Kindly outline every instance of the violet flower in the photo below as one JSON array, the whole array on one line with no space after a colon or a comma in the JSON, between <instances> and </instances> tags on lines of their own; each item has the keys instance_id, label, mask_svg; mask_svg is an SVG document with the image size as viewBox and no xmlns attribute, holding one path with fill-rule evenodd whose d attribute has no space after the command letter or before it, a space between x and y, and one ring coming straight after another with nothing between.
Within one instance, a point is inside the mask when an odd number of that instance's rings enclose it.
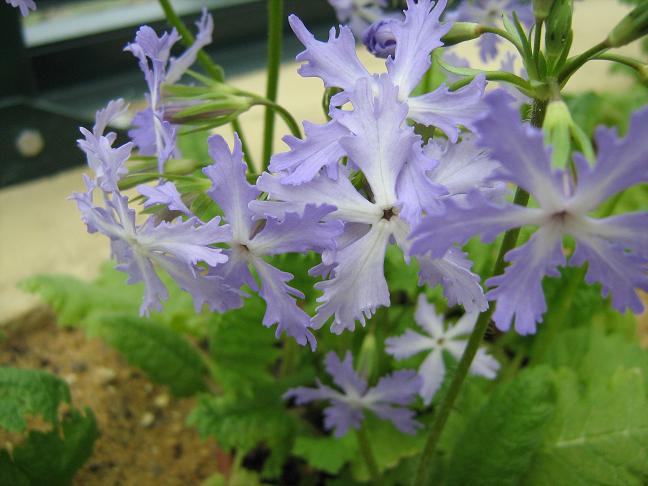
<instances>
[{"instance_id":1,"label":"violet flower","mask_svg":"<svg viewBox=\"0 0 648 486\"><path fill-rule=\"evenodd\" d=\"M30 11L35 11L37 7L36 8L36 3L32 0L5 0L6 3L14 7L19 8L20 12L23 17L28 15Z\"/></svg>"},{"instance_id":2,"label":"violet flower","mask_svg":"<svg viewBox=\"0 0 648 486\"><path fill-rule=\"evenodd\" d=\"M284 331L302 345L309 343L313 350L317 344L310 330L310 318L297 304L294 297L303 298L303 294L286 283L294 277L265 262L264 257L288 252L323 251L334 247L336 238L342 230L340 222L321 222L334 208L329 206L312 204L306 205L301 213L287 212L280 217L257 221L247 206L261 194L258 189L247 182L246 175L247 166L244 162L240 139L236 136L232 153L222 137L215 135L208 140L210 157L216 162L202 170L214 185L207 193L221 208L232 231L227 242L230 248L224 252L230 260L215 270L232 288L240 288L244 283L257 290L267 305L263 323L266 327L278 323L276 332L277 338ZM260 280L260 287L250 273L250 267L254 268Z\"/></svg>"},{"instance_id":3,"label":"violet flower","mask_svg":"<svg viewBox=\"0 0 648 486\"><path fill-rule=\"evenodd\" d=\"M374 56L382 58L394 57L396 48L396 37L393 28L399 24L400 20L393 18L385 18L374 22L362 35L362 42Z\"/></svg>"},{"instance_id":4,"label":"violet flower","mask_svg":"<svg viewBox=\"0 0 648 486\"><path fill-rule=\"evenodd\" d=\"M522 334L534 333L547 308L541 284L544 275L558 276L557 266L567 264L562 246L563 237L570 234L576 241L576 248L568 264L574 266L589 264L586 276L587 283L600 282L604 297L611 293L613 306L621 312L628 308L638 313L644 308L634 289L648 290L648 276L646 272L648 261L648 211L595 219L590 214L606 200L626 188L648 181L648 156L643 143L648 135L648 108L634 113L626 138L620 139L613 128L599 127L596 133L598 160L593 168L579 152L573 155L577 179L568 171L552 170L550 150L545 147L541 130L520 124L518 110L511 105L511 97L503 92L493 92L487 99L492 111L489 117L478 123L480 141L501 164L496 177L520 186L533 196L539 207L524 207L511 204L494 204L478 194L468 195L468 204L447 203L445 213L428 214L412 235L412 254L427 254L431 257L442 255L455 243L463 244L474 235L481 234L484 241L492 241L498 234L507 229L530 225L539 227L527 243L510 251L505 258L511 264L503 274L490 279L485 283L493 288L486 296L498 302L494 318L499 329L507 331L515 319L515 329Z\"/></svg>"},{"instance_id":5,"label":"violet flower","mask_svg":"<svg viewBox=\"0 0 648 486\"><path fill-rule=\"evenodd\" d=\"M402 336L388 338L385 342L385 351L399 360L407 358L423 352L429 352L419 368L418 373L422 380L420 394L426 406L430 404L433 397L440 387L446 374L443 352L447 351L458 361L461 357L467 344L468 335L473 331L479 312L466 313L453 325L449 326L435 310L434 305L428 301L424 295L420 293L414 318L416 322L425 333L424 335L409 329ZM470 372L490 379L494 379L499 368L499 363L483 349L479 349L471 365Z\"/></svg>"},{"instance_id":6,"label":"violet flower","mask_svg":"<svg viewBox=\"0 0 648 486\"><path fill-rule=\"evenodd\" d=\"M464 0L455 11L449 12L446 16L446 20L453 22L460 21L473 22L492 27L497 27L501 23L502 15L506 14L510 16L515 12L521 21L529 27L534 21L531 2L523 2L519 0ZM480 57L485 62L495 58L498 53L498 47L500 40L498 36L490 33L486 33L481 36L479 40Z\"/></svg>"},{"instance_id":7,"label":"violet flower","mask_svg":"<svg viewBox=\"0 0 648 486\"><path fill-rule=\"evenodd\" d=\"M212 310L224 310L237 293L224 284L221 277L203 276L199 262L211 267L227 262L227 257L220 248L215 248L210 245L228 240L231 233L229 227L220 225L220 217L205 223L194 217L176 223L162 222L156 225L151 217L142 226L135 222L135 212L128 207L128 199L119 192L118 181L127 172L123 165L130 155L132 147L131 142L115 148L111 147L117 136L113 133L103 134L112 119L126 109L123 100L111 101L106 108L97 112L93 132L80 128L86 138L78 141L79 145L86 154L90 168L94 170L94 179L86 178L87 192L73 194L71 199L75 200L90 233L100 232L110 238L112 254L118 263L117 269L129 275L128 284L143 281L145 286L144 298L140 311L143 315L153 310L161 310L161 301L168 298L168 292L157 273L156 267L163 269L176 281L181 288L191 294L197 311L206 303ZM103 207L96 204L92 198L96 188L101 189Z\"/></svg>"},{"instance_id":8,"label":"violet flower","mask_svg":"<svg viewBox=\"0 0 648 486\"><path fill-rule=\"evenodd\" d=\"M442 198L448 195L446 187L434 182L426 173L435 169L437 162L424 154L420 138L406 122L407 106L397 98L397 88L384 76L371 83L366 79L360 80L355 91L349 94L354 110L335 112L335 123L350 134L339 139L339 149L359 170L366 181L365 193L358 192L349 179L349 166L340 166L335 180L321 173L311 181L298 185L285 185L280 175L263 174L257 182L257 187L269 195L268 201L254 201L251 206L259 215L279 217L287 211L303 212L307 204L325 204L336 209L325 216L327 221L338 220L345 222L344 232L337 240L335 249L323 251L321 265L312 270L313 274L331 275L330 279L315 285L325 293L317 301L321 303L313 320L314 327L321 327L333 316L331 332L340 333L345 329L354 330L356 319L363 325L379 306L388 306L391 302L384 274L384 261L387 245L394 241L407 254L409 250L410 225L418 223L424 211L442 210ZM435 258L422 257L420 279L433 285L442 284L450 300L463 304L468 310L485 309L486 303L477 276L470 271L470 264L459 251L454 250Z\"/></svg>"},{"instance_id":9,"label":"violet flower","mask_svg":"<svg viewBox=\"0 0 648 486\"><path fill-rule=\"evenodd\" d=\"M422 384L422 380L414 371L408 370L397 371L380 379L376 386L369 388L366 381L353 370L351 353L347 352L342 362L334 352L329 352L325 359L325 366L334 383L339 387L341 391L323 384L318 380L315 388L299 387L290 390L284 395L284 399L294 398L297 405L302 405L315 400L329 400L331 404L324 410L324 427L329 430L334 429L334 436L340 437L346 434L350 428L360 429L364 416L364 410L369 410L382 419L391 421L397 429L405 433L414 434L422 425L414 419L415 412L405 407L413 402Z\"/></svg>"},{"instance_id":10,"label":"violet flower","mask_svg":"<svg viewBox=\"0 0 648 486\"><path fill-rule=\"evenodd\" d=\"M434 49L442 45L441 38L451 27L449 23L443 24L438 20L446 5L446 0L440 0L435 4L430 0L408 0L408 7L403 20L390 23L396 43L394 55L386 60L387 74L382 77L397 88L398 99L407 107L407 117L419 123L439 127L455 143L459 137L459 124L468 128L474 127L474 121L483 113L481 99L485 83L484 76L477 76L470 84L455 92L450 92L444 84L432 92L417 96L410 95L431 65L430 54ZM370 84L377 93L379 76L370 74L357 57L354 36L348 27L340 26L339 35L331 28L328 42L321 42L315 39L298 17L293 15L289 17L290 26L307 49L297 56L297 60L306 62L299 69L301 76L322 78L325 86L341 88L342 92L331 98L332 113L347 101L361 79ZM334 172L339 158L339 139L346 134L333 115L334 120L323 126L306 126L307 136L301 143L289 137L286 142L294 149L290 152L273 157L270 164L271 171L286 171L286 183L297 184L310 180L324 167Z\"/></svg>"},{"instance_id":11,"label":"violet flower","mask_svg":"<svg viewBox=\"0 0 648 486\"><path fill-rule=\"evenodd\" d=\"M141 26L136 34L135 42L127 45L125 50L129 51L138 59L139 65L145 76L149 91L147 95L148 108L137 113L133 121L133 128L129 133L142 155L158 156L158 171L163 172L164 163L176 153L176 127L166 120L161 97L162 83L176 83L194 62L200 49L212 41L213 20L205 8L197 24L198 32L194 43L178 58L171 58L171 49L180 38L175 28L159 37L150 26Z\"/></svg>"}]
</instances>

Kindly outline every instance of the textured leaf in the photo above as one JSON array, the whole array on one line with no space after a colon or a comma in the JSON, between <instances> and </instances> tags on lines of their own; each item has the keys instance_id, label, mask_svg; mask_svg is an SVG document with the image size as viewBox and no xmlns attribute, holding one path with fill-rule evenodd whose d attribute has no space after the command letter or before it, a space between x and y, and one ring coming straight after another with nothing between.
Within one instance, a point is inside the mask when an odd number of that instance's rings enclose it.
<instances>
[{"instance_id":1,"label":"textured leaf","mask_svg":"<svg viewBox=\"0 0 648 486\"><path fill-rule=\"evenodd\" d=\"M574 329L569 329L559 333L545 356L545 362L556 368L563 367L569 367L575 370L583 383L588 384L594 383L602 378L606 379L614 374L619 367L627 369L635 367L641 369L644 382L644 388L648 391L648 352L636 343L628 340L622 336L613 334L606 334L601 330L589 327Z\"/></svg>"},{"instance_id":2,"label":"textured leaf","mask_svg":"<svg viewBox=\"0 0 648 486\"><path fill-rule=\"evenodd\" d=\"M271 383L274 379L270 372L270 368L279 355L279 351L273 330L263 326L262 321L265 310L265 305L257 296L247 300L243 308L235 310L222 314L214 314L208 323L208 335L210 346L210 351L215 367L215 371L218 383L226 392L245 393L249 395L254 387L255 383Z\"/></svg>"},{"instance_id":3,"label":"textured leaf","mask_svg":"<svg viewBox=\"0 0 648 486\"><path fill-rule=\"evenodd\" d=\"M379 419L367 413L364 423L376 462L382 472L394 467L403 459L420 453L426 438L425 434L422 430L416 435L411 435L400 432L390 422ZM364 481L369 479L369 472L362 457L357 454L351 464L352 472L354 479Z\"/></svg>"},{"instance_id":4,"label":"textured leaf","mask_svg":"<svg viewBox=\"0 0 648 486\"><path fill-rule=\"evenodd\" d=\"M11 456L4 450L0 450L0 486L20 486L24 485L37 486L44 485L53 486L66 485L70 483L75 472L79 469L92 453L92 446L98 434L95 418L91 411L87 408L84 415L73 408L61 423L61 430L56 429L46 433L36 431L32 431L24 442L15 447Z\"/></svg>"},{"instance_id":5,"label":"textured leaf","mask_svg":"<svg viewBox=\"0 0 648 486\"><path fill-rule=\"evenodd\" d=\"M502 384L497 387L484 407L469 421L463 434L457 440L448 470L446 480L448 485L478 484L483 485L517 485L528 468L535 451L541 446L545 428L554 413L555 399L551 370L546 366L522 371L512 382Z\"/></svg>"},{"instance_id":6,"label":"textured leaf","mask_svg":"<svg viewBox=\"0 0 648 486\"><path fill-rule=\"evenodd\" d=\"M180 396L186 396L205 389L204 379L206 372L206 368L198 351L179 334L168 328L151 321L127 315L115 315L103 315L92 329L93 334L100 336L122 353L129 363L142 369L154 381L168 386L173 394Z\"/></svg>"},{"instance_id":7,"label":"textured leaf","mask_svg":"<svg viewBox=\"0 0 648 486\"><path fill-rule=\"evenodd\" d=\"M67 384L55 376L43 371L0 367L0 428L15 432L24 431L27 427L27 418L32 417L40 417L54 426L58 423L58 410L61 402L70 403L70 396Z\"/></svg>"},{"instance_id":8,"label":"textured leaf","mask_svg":"<svg viewBox=\"0 0 648 486\"><path fill-rule=\"evenodd\" d=\"M337 474L345 464L351 461L358 453L358 445L355 433L349 433L340 438L328 436L324 437L297 437L292 450L293 454L306 460L308 464L317 469L332 474Z\"/></svg>"},{"instance_id":9,"label":"textured leaf","mask_svg":"<svg viewBox=\"0 0 648 486\"><path fill-rule=\"evenodd\" d=\"M581 394L577 376L572 370L563 369L556 373L556 383L558 390L558 406L553 420L548 426L545 442L534 458L532 466L523 480L524 485L589 486L595 485L620 486L645 485L648 479L648 402L644 385L645 379L638 368L630 369L619 369L604 385L591 387L587 392Z\"/></svg>"},{"instance_id":10,"label":"textured leaf","mask_svg":"<svg viewBox=\"0 0 648 486\"><path fill-rule=\"evenodd\" d=\"M124 275L113 271L113 275L121 276L121 281L117 282L113 279L104 278L100 283L90 284L74 277L67 275L47 274L37 275L22 281L19 285L25 291L39 295L43 300L53 308L57 315L59 324L71 326L79 325L91 315L101 311L122 312L131 312L136 315L140 303L141 293L126 285Z\"/></svg>"}]
</instances>

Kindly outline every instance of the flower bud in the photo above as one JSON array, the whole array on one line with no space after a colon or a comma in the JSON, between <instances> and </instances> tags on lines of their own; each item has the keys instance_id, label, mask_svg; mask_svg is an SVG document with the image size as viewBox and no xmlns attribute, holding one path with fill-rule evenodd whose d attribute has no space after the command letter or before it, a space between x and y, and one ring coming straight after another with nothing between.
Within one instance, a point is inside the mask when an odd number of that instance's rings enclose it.
<instances>
[{"instance_id":1,"label":"flower bud","mask_svg":"<svg viewBox=\"0 0 648 486\"><path fill-rule=\"evenodd\" d=\"M365 377L369 380L378 374L378 360L379 356L377 347L376 336L372 333L368 333L365 337L363 341L359 352L357 369L361 376Z\"/></svg>"},{"instance_id":2,"label":"flower bud","mask_svg":"<svg viewBox=\"0 0 648 486\"><path fill-rule=\"evenodd\" d=\"M373 23L362 35L362 40L364 44L371 53L377 57L386 58L390 56L394 57L396 46L396 38L393 31L393 26L400 22L392 18L385 18Z\"/></svg>"},{"instance_id":3,"label":"flower bud","mask_svg":"<svg viewBox=\"0 0 648 486\"><path fill-rule=\"evenodd\" d=\"M608 36L607 41L609 47L620 47L629 43L647 34L648 34L648 3L646 1L634 9L621 20Z\"/></svg>"},{"instance_id":4,"label":"flower bud","mask_svg":"<svg viewBox=\"0 0 648 486\"><path fill-rule=\"evenodd\" d=\"M534 17L539 20L543 20L547 18L551 10L554 0L533 0L532 5Z\"/></svg>"},{"instance_id":5,"label":"flower bud","mask_svg":"<svg viewBox=\"0 0 648 486\"><path fill-rule=\"evenodd\" d=\"M561 100L552 101L548 104L545 117L542 128L545 136L545 142L552 147L552 165L556 167L564 168L567 164L571 152L570 137L570 127L573 123L572 117L566 104Z\"/></svg>"},{"instance_id":6,"label":"flower bud","mask_svg":"<svg viewBox=\"0 0 648 486\"><path fill-rule=\"evenodd\" d=\"M566 57L571 46L573 34L572 29L573 0L555 0L546 19L545 47L547 60L549 64L553 64L562 57Z\"/></svg>"},{"instance_id":7,"label":"flower bud","mask_svg":"<svg viewBox=\"0 0 648 486\"><path fill-rule=\"evenodd\" d=\"M477 38L482 34L479 24L470 22L454 22L451 29L442 39L445 46L449 46Z\"/></svg>"}]
</instances>

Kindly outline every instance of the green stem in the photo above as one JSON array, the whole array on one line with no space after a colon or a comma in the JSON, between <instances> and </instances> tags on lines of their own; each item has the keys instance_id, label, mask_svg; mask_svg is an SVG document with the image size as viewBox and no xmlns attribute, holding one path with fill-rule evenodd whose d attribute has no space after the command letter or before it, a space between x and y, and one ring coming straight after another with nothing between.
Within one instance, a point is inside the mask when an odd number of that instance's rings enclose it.
<instances>
[{"instance_id":1,"label":"green stem","mask_svg":"<svg viewBox=\"0 0 648 486\"><path fill-rule=\"evenodd\" d=\"M267 99L256 97L253 104L265 105L268 109L276 111L278 115L282 118L293 135L298 138L301 138L301 131L299 126L297 122L287 109L280 105Z\"/></svg>"},{"instance_id":2,"label":"green stem","mask_svg":"<svg viewBox=\"0 0 648 486\"><path fill-rule=\"evenodd\" d=\"M194 43L194 36L179 17L173 8L169 0L158 0L168 21L178 32L181 35L183 44L188 47ZM204 51L200 50L197 56L197 60L209 75L217 81L223 81L224 75L222 68L213 62L213 60Z\"/></svg>"},{"instance_id":3,"label":"green stem","mask_svg":"<svg viewBox=\"0 0 648 486\"><path fill-rule=\"evenodd\" d=\"M418 486L425 486L428 467L433 457L444 427L472 363L490 323L496 304L492 301L490 307L480 315L453 376L449 387L436 412L420 462L414 484ZM520 231L520 227L506 231L501 245L492 275L496 276L502 274L506 265L504 258L507 253L515 247ZM531 124L539 128L543 122L547 101L534 100ZM527 205L530 195L523 189L518 187L514 199L514 203L523 206Z\"/></svg>"},{"instance_id":4,"label":"green stem","mask_svg":"<svg viewBox=\"0 0 648 486\"><path fill-rule=\"evenodd\" d=\"M267 68L266 99L272 103L276 103L277 97L282 44L283 28L283 0L269 0L268 5L268 55ZM273 146L274 122L275 110L268 106L265 113L264 126L263 149L263 169L267 168L272 152Z\"/></svg>"},{"instance_id":5,"label":"green stem","mask_svg":"<svg viewBox=\"0 0 648 486\"><path fill-rule=\"evenodd\" d=\"M590 59L599 55L609 47L608 44L606 40L602 41L586 51L568 60L565 66L559 75L558 80L561 86L564 86L571 76Z\"/></svg>"},{"instance_id":6,"label":"green stem","mask_svg":"<svg viewBox=\"0 0 648 486\"><path fill-rule=\"evenodd\" d=\"M627 66L634 69L640 73L647 68L645 64L638 60L630 57L617 54L613 53L603 53L591 58L590 60L601 60L619 63Z\"/></svg>"},{"instance_id":7,"label":"green stem","mask_svg":"<svg viewBox=\"0 0 648 486\"><path fill-rule=\"evenodd\" d=\"M374 457L368 437L364 426L361 426L356 432L361 453L369 471L372 485L380 485L382 481L379 469Z\"/></svg>"},{"instance_id":8,"label":"green stem","mask_svg":"<svg viewBox=\"0 0 648 486\"><path fill-rule=\"evenodd\" d=\"M533 91L531 85L524 79L512 73L501 71L482 71L488 81L503 81L518 87L525 95L531 95ZM455 91L467 85L474 80L477 74L474 74L463 78L450 85L449 90L451 91Z\"/></svg>"},{"instance_id":9,"label":"green stem","mask_svg":"<svg viewBox=\"0 0 648 486\"><path fill-rule=\"evenodd\" d=\"M492 33L497 35L507 40L515 46L519 50L521 48L515 38L512 36L505 30L495 27L484 25L479 25L479 33Z\"/></svg>"},{"instance_id":10,"label":"green stem","mask_svg":"<svg viewBox=\"0 0 648 486\"><path fill-rule=\"evenodd\" d=\"M189 47L194 43L194 36L174 10L169 0L158 0L168 21L178 32L181 35L183 44ZM208 74L215 80L220 82L224 82L224 73L221 67L214 62L209 55L202 50L200 50L197 55L197 59L199 63ZM235 119L231 121L232 129L237 132L241 141L243 151L246 155L246 159L248 163L254 165L249 147L238 120Z\"/></svg>"}]
</instances>

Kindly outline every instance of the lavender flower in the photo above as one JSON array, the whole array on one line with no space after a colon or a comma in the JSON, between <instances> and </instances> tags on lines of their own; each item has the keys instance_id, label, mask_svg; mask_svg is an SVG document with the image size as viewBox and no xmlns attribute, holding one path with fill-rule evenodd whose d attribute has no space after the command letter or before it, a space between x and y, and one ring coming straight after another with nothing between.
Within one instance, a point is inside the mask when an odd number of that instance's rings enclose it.
<instances>
[{"instance_id":1,"label":"lavender flower","mask_svg":"<svg viewBox=\"0 0 648 486\"><path fill-rule=\"evenodd\" d=\"M598 162L591 168L584 157L576 152L573 157L578 176L576 182L569 171L552 171L550 152L544 145L541 130L520 124L517 110L510 105L511 98L503 92L494 92L487 100L492 109L491 116L478 123L481 142L502 165L497 175L501 180L515 183L526 190L535 198L539 207L528 208L509 204L494 204L478 194L469 194L467 204L447 203L445 213L427 215L413 234L412 254L442 255L455 243L463 244L474 235L481 234L484 240L491 241L503 230L529 225L539 228L527 243L509 252L504 259L512 263L502 275L494 277L485 283L495 288L486 295L498 301L494 319L499 329L508 330L515 319L515 329L522 334L534 333L547 307L540 282L545 275L558 276L557 266L567 264L561 245L564 236L570 234L576 241L576 249L568 263L574 267L589 263L586 279L587 283L600 282L604 296L611 292L613 306L621 311L629 308L639 313L643 306L634 289L648 290L646 267L648 260L648 211L598 219L589 215L604 201L615 194L636 184L648 181L648 159L643 143L648 135L648 108L634 114L626 137L620 140L613 129L600 127L597 131Z\"/></svg>"},{"instance_id":2,"label":"lavender flower","mask_svg":"<svg viewBox=\"0 0 648 486\"><path fill-rule=\"evenodd\" d=\"M300 387L291 389L284 395L284 399L294 398L297 406L316 400L330 400L331 404L324 411L325 418L324 425L328 430L334 429L334 435L340 437L346 434L350 428L359 429L364 418L364 409L368 410L385 420L390 420L396 428L405 433L414 434L421 424L414 419L415 412L405 407L413 401L421 386L423 380L411 370L397 371L380 379L376 386L369 388L367 382L353 370L351 353L347 352L342 362L334 352L326 354L325 365L327 371L342 392L323 384L318 379L316 388Z\"/></svg>"},{"instance_id":3,"label":"lavender flower","mask_svg":"<svg viewBox=\"0 0 648 486\"><path fill-rule=\"evenodd\" d=\"M303 345L308 342L315 350L315 339L310 330L310 318L297 304L294 297L303 298L303 294L286 284L293 276L276 268L265 261L263 257L289 252L320 251L334 247L336 238L342 230L340 222L321 222L334 208L329 206L312 204L306 205L300 213L288 212L280 217L257 221L247 206L261 194L259 190L247 182L240 139L236 136L232 153L222 137L215 135L208 140L210 156L216 162L202 171L212 181L213 187L208 193L221 208L232 229L231 237L227 242L231 248L225 251L229 258L227 264L216 269L216 274L222 276L231 287L238 288L245 284L258 291L267 304L263 324L268 327L277 322L277 337L285 331ZM250 272L250 266L255 269L261 283L260 289Z\"/></svg>"},{"instance_id":4,"label":"lavender flower","mask_svg":"<svg viewBox=\"0 0 648 486\"><path fill-rule=\"evenodd\" d=\"M326 217L326 221L339 220L345 222L344 233L337 238L336 248L323 251L323 263L311 272L332 277L315 286L324 292L312 324L319 328L333 316L332 332L340 333L345 329L354 330L356 319L363 325L379 306L389 306L390 297L383 270L386 247L393 240L408 254L410 225L418 223L423 212L441 210L441 198L448 195L446 188L434 182L427 174L436 167L436 162L424 154L420 139L406 123L407 106L397 98L398 89L384 76L371 83L365 79L360 80L355 91L348 94L355 110L335 112L335 123L350 134L338 139L336 150L341 150L361 172L367 183L367 194L360 193L349 180L349 166L339 166L336 180L320 173L312 181L294 186L284 184L280 175L263 174L256 183L259 189L269 194L269 201L254 201L250 207L260 215L279 217L288 211L302 213L308 204L323 204L335 208ZM450 300L460 303L470 310L485 308L486 304L477 276L470 272L469 262L455 251L433 259L421 258L421 279L434 285L442 283Z\"/></svg>"},{"instance_id":5,"label":"lavender flower","mask_svg":"<svg viewBox=\"0 0 648 486\"><path fill-rule=\"evenodd\" d=\"M531 2L525 3L519 0L464 0L456 10L447 14L446 19L453 22L460 21L475 22L484 25L493 27L498 26L503 15L511 15L514 11L525 25L531 25L534 21ZM481 36L479 41L480 55L481 59L485 62L495 58L498 53L498 45L500 40L498 35L488 33Z\"/></svg>"},{"instance_id":6,"label":"lavender flower","mask_svg":"<svg viewBox=\"0 0 648 486\"><path fill-rule=\"evenodd\" d=\"M237 294L225 285L220 277L204 276L198 265L200 261L210 268L228 261L220 248L215 248L210 245L228 240L231 234L229 227L220 225L220 218L216 217L206 224L194 217L178 223L163 222L156 225L151 217L142 225L136 224L134 211L128 207L128 199L119 192L118 181L126 172L124 162L129 158L132 147L131 142L116 148L111 147L116 137L114 133L103 134L108 123L125 109L123 99L109 103L105 109L97 112L95 125L92 132L82 128L85 139L79 140L79 145L87 155L88 163L94 172L94 179L86 178L87 192L73 194L71 199L75 200L90 233L100 232L110 238L112 254L118 263L118 269L129 274L128 283L145 282L145 293L140 312L147 315L151 310L161 310L161 300L168 298L168 292L157 273L156 266L163 269L185 290L192 294L197 312L206 304L214 310L223 310ZM98 206L93 199L95 188L100 188L103 200L103 207Z\"/></svg>"},{"instance_id":7,"label":"lavender flower","mask_svg":"<svg viewBox=\"0 0 648 486\"><path fill-rule=\"evenodd\" d=\"M387 0L328 0L330 4L335 10L338 21L347 25L356 36L360 37L370 25L385 15L383 10L388 4Z\"/></svg>"},{"instance_id":8,"label":"lavender flower","mask_svg":"<svg viewBox=\"0 0 648 486\"><path fill-rule=\"evenodd\" d=\"M35 11L37 7L36 8L36 3L32 0L5 0L6 3L14 7L19 8L22 16L26 16L29 14L30 10Z\"/></svg>"},{"instance_id":9,"label":"lavender flower","mask_svg":"<svg viewBox=\"0 0 648 486\"><path fill-rule=\"evenodd\" d=\"M150 26L143 26L137 31L134 43L128 44L125 50L129 51L138 59L140 68L143 72L149 89L147 96L148 108L137 113L133 121L134 127L129 133L142 155L155 155L158 159L158 169L162 172L164 164L176 151L176 127L165 119L165 112L161 97L162 83L176 83L194 62L200 49L212 41L213 19L204 8L201 19L197 22L198 30L195 42L178 58L172 58L170 54L171 48L181 38L174 28L170 33L164 32L160 38Z\"/></svg>"},{"instance_id":10,"label":"lavender flower","mask_svg":"<svg viewBox=\"0 0 648 486\"><path fill-rule=\"evenodd\" d=\"M481 99L485 83L484 76L479 76L467 86L455 92L449 92L444 84L433 92L411 97L412 92L431 65L430 54L434 49L442 45L441 38L450 28L450 24L441 24L439 18L447 2L442 0L433 5L431 0L409 1L404 20L390 22L390 28L396 41L394 55L386 60L388 73L384 77L397 88L398 99L406 105L408 118L425 125L434 125L443 130L454 143L458 140L459 125L471 128L482 111ZM348 101L360 79L372 85L374 90L378 92L379 76L371 75L356 56L354 36L348 27L342 25L337 36L334 28L330 31L328 42L320 42L308 31L299 18L293 15L289 19L291 27L306 49L297 56L297 60L306 62L298 70L303 77L321 77L326 87L336 87L344 90L331 99L332 111ZM297 184L310 180L323 166L329 168L336 165L338 150L337 141L344 133L337 123L331 123L317 130L314 141L307 137L299 149L272 159L270 169L274 171L287 170L286 183ZM319 146L326 146L327 150L319 154ZM309 157L314 151L318 157ZM290 138L288 144L295 145ZM289 176L298 171L299 175Z\"/></svg>"},{"instance_id":11,"label":"lavender flower","mask_svg":"<svg viewBox=\"0 0 648 486\"><path fill-rule=\"evenodd\" d=\"M382 58L394 57L396 46L396 37L393 29L400 21L394 18L385 18L373 23L362 35L362 42L373 55Z\"/></svg>"},{"instance_id":12,"label":"lavender flower","mask_svg":"<svg viewBox=\"0 0 648 486\"><path fill-rule=\"evenodd\" d=\"M479 314L475 312L464 314L454 326L448 326L443 320L442 316L437 314L433 304L429 303L423 294L419 294L415 317L415 321L426 334L422 334L408 329L402 336L388 338L385 342L386 352L399 360L407 358L423 352L429 352L419 368L418 373L422 378L423 384L419 393L424 401L425 405L429 405L442 383L446 372L443 356L443 352L448 351L457 361L461 358L467 343L467 339L475 324ZM483 349L479 349L471 365L470 372L490 379L494 379L500 364Z\"/></svg>"}]
</instances>

